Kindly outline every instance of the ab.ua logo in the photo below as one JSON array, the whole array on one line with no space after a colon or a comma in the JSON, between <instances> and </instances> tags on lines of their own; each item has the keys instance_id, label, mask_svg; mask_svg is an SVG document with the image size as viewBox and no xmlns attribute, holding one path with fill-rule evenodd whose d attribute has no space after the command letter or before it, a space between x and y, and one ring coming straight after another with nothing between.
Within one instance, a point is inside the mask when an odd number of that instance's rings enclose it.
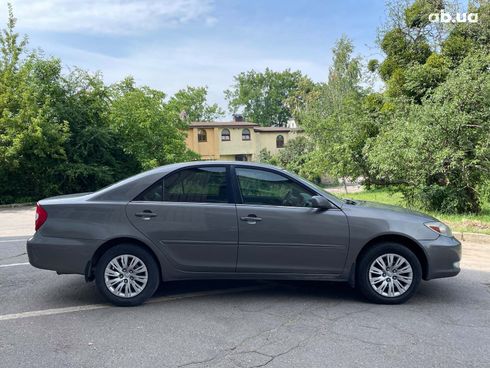
<instances>
[{"instance_id":1,"label":"ab.ua logo","mask_svg":"<svg viewBox=\"0 0 490 368\"><path fill-rule=\"evenodd\" d=\"M478 13L456 13L454 16L449 13L444 12L444 10L441 10L440 13L433 13L429 14L429 21L435 23L466 23L464 22L473 23L478 23Z\"/></svg>"}]
</instances>

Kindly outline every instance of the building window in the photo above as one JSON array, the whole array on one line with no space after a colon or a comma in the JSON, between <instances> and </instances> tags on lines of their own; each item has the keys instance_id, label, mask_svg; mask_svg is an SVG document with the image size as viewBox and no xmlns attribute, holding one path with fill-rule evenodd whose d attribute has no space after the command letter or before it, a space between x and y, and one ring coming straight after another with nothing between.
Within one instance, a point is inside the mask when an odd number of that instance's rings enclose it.
<instances>
[{"instance_id":1,"label":"building window","mask_svg":"<svg viewBox=\"0 0 490 368\"><path fill-rule=\"evenodd\" d=\"M221 140L224 141L229 141L231 140L230 133L229 129L226 129L226 128L222 130L221 135Z\"/></svg>"},{"instance_id":2,"label":"building window","mask_svg":"<svg viewBox=\"0 0 490 368\"><path fill-rule=\"evenodd\" d=\"M245 141L249 141L251 138L250 134L250 130L246 128L242 130L242 140Z\"/></svg>"},{"instance_id":3,"label":"building window","mask_svg":"<svg viewBox=\"0 0 490 368\"><path fill-rule=\"evenodd\" d=\"M198 142L207 142L207 134L206 130L202 129L199 129L198 132Z\"/></svg>"},{"instance_id":4,"label":"building window","mask_svg":"<svg viewBox=\"0 0 490 368\"><path fill-rule=\"evenodd\" d=\"M278 135L276 139L276 147L279 148L283 148L284 146L284 137L282 135Z\"/></svg>"},{"instance_id":5,"label":"building window","mask_svg":"<svg viewBox=\"0 0 490 368\"><path fill-rule=\"evenodd\" d=\"M238 161L248 161L247 155L241 154L239 155L235 155L235 160Z\"/></svg>"}]
</instances>

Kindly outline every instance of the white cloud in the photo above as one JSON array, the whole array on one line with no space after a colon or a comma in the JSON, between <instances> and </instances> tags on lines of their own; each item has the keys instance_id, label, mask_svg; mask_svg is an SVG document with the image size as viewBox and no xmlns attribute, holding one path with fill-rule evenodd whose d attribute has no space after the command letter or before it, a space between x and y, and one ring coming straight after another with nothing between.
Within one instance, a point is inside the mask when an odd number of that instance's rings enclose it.
<instances>
[{"instance_id":1,"label":"white cloud","mask_svg":"<svg viewBox=\"0 0 490 368\"><path fill-rule=\"evenodd\" d=\"M210 27L214 26L217 23L218 19L214 17L210 16L205 19L205 21L206 25Z\"/></svg>"},{"instance_id":2,"label":"white cloud","mask_svg":"<svg viewBox=\"0 0 490 368\"><path fill-rule=\"evenodd\" d=\"M241 72L253 69L263 71L267 67L273 70L281 71L285 69L300 70L316 81L325 81L328 70L328 58L325 58L325 63L319 63L305 59L297 58L276 58L265 55L263 51L215 42L202 42L198 40L189 40L178 47L167 47L160 45L144 45L132 50L127 55L120 57L112 56L96 52L64 47L57 49L56 55L61 57L65 65L76 65L93 71L100 70L103 74L106 81L110 83L118 81L131 74L139 85L148 85L170 94L189 85L194 86L208 86L208 97L210 102L219 104L225 109L227 105L222 92L233 84L233 76Z\"/></svg>"},{"instance_id":3,"label":"white cloud","mask_svg":"<svg viewBox=\"0 0 490 368\"><path fill-rule=\"evenodd\" d=\"M208 14L212 11L212 0L86 0L82 1L64 0L13 0L14 13L19 20L19 25L26 29L75 32L120 33L131 33L165 27L173 26L192 21L200 21L204 24L212 26L217 20Z\"/></svg>"}]
</instances>

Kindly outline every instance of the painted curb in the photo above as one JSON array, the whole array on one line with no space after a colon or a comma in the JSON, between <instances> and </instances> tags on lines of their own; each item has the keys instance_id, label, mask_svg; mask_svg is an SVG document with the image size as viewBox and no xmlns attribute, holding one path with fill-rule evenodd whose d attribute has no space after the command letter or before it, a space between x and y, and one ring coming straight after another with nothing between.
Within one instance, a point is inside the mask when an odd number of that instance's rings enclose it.
<instances>
[{"instance_id":1,"label":"painted curb","mask_svg":"<svg viewBox=\"0 0 490 368\"><path fill-rule=\"evenodd\" d=\"M457 239L461 241L465 241L475 243L489 245L490 247L490 235L484 234L475 233L471 233L453 232L454 237Z\"/></svg>"}]
</instances>

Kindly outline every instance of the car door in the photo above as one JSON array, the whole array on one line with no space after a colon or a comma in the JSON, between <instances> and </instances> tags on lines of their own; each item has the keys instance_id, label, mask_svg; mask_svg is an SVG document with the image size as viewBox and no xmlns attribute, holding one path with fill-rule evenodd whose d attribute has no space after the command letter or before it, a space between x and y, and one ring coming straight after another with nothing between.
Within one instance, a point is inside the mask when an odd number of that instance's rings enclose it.
<instances>
[{"instance_id":1,"label":"car door","mask_svg":"<svg viewBox=\"0 0 490 368\"><path fill-rule=\"evenodd\" d=\"M206 165L182 169L167 175L149 188L127 206L127 215L133 225L161 248L167 257L178 269L186 271L207 271L234 272L236 265L238 238L238 232L235 206L230 189L229 168L223 165L219 166Z\"/></svg>"},{"instance_id":2,"label":"car door","mask_svg":"<svg viewBox=\"0 0 490 368\"><path fill-rule=\"evenodd\" d=\"M348 226L345 214L339 209L322 210L309 207L312 196L317 194L296 180L276 170L262 169L236 166L234 170L238 195L237 211L239 222L239 241L237 271L256 273L309 273L338 274L342 272L347 254L348 242Z\"/></svg>"}]
</instances>

